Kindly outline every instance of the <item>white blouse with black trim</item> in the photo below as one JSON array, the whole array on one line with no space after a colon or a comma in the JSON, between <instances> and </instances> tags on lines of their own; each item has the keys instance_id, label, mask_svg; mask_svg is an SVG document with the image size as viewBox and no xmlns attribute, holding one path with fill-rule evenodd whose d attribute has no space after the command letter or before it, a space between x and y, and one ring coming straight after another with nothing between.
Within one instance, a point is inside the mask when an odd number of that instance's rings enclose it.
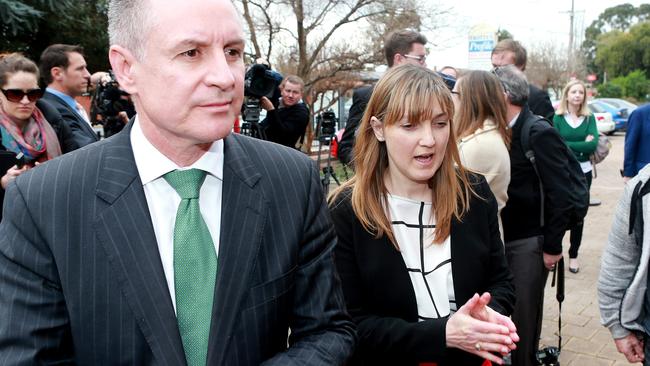
<instances>
[{"instance_id":1,"label":"white blouse with black trim","mask_svg":"<svg viewBox=\"0 0 650 366\"><path fill-rule=\"evenodd\" d=\"M458 310L455 300L453 282L450 243L449 235L442 244L434 244L433 239L435 231L435 220L431 211L431 203L423 202L388 194L387 201L393 232L410 276L417 302L419 320L423 321L429 319L445 317Z\"/></svg>"}]
</instances>

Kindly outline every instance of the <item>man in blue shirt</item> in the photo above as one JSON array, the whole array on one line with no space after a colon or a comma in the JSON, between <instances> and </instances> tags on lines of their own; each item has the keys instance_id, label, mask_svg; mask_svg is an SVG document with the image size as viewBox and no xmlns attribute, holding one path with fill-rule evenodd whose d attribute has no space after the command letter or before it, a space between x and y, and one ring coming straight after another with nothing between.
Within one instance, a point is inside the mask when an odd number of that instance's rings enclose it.
<instances>
[{"instance_id":1,"label":"man in blue shirt","mask_svg":"<svg viewBox=\"0 0 650 366\"><path fill-rule=\"evenodd\" d=\"M79 147L98 141L98 137L92 127L86 111L74 98L80 96L87 91L90 75L87 69L85 60L83 56L83 49L79 46L60 44L55 44L46 48L41 55L40 62L41 75L47 87L43 100L56 108L73 132L74 138Z\"/></svg>"}]
</instances>

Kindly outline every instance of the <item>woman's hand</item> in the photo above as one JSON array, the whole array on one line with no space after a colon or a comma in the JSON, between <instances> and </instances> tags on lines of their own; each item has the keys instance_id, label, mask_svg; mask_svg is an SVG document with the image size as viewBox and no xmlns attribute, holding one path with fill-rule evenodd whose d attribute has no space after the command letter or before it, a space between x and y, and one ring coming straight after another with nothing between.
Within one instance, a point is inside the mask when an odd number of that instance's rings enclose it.
<instances>
[{"instance_id":1,"label":"woman's hand","mask_svg":"<svg viewBox=\"0 0 650 366\"><path fill-rule=\"evenodd\" d=\"M20 168L19 168L15 165L8 170L5 175L1 178L0 179L0 184L2 188L6 190L8 184L18 176L29 169L30 168L27 164Z\"/></svg>"},{"instance_id":2,"label":"woman's hand","mask_svg":"<svg viewBox=\"0 0 650 366\"><path fill-rule=\"evenodd\" d=\"M596 138L592 135L590 134L586 136L585 141L588 142L589 142L595 139Z\"/></svg>"},{"instance_id":3,"label":"woman's hand","mask_svg":"<svg viewBox=\"0 0 650 366\"><path fill-rule=\"evenodd\" d=\"M501 365L504 360L491 352L507 355L515 347L514 343L519 339L513 324L510 320L506 321L500 317L495 315L493 310L486 306L490 298L488 293L480 297L476 294L454 314L449 319L446 326L446 342L448 347L455 347Z\"/></svg>"}]
</instances>

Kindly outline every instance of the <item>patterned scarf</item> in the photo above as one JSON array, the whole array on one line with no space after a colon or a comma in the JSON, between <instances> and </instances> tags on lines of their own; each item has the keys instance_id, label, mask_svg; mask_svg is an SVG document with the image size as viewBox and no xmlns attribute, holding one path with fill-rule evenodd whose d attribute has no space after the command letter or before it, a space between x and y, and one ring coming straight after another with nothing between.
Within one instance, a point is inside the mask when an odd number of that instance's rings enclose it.
<instances>
[{"instance_id":1,"label":"patterned scarf","mask_svg":"<svg viewBox=\"0 0 650 366\"><path fill-rule=\"evenodd\" d=\"M2 145L8 150L17 154L22 152L28 162L43 162L54 158L61 155L61 150L58 139L55 132L38 108L35 108L31 117L22 131L10 118L1 107L0 109L0 131L2 139Z\"/></svg>"}]
</instances>

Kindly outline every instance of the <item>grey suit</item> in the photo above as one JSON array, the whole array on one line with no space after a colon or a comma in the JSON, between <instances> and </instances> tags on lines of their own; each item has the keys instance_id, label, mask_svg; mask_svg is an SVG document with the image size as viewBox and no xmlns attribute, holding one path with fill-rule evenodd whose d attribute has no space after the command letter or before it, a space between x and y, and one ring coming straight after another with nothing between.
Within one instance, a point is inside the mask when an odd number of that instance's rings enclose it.
<instances>
[{"instance_id":1,"label":"grey suit","mask_svg":"<svg viewBox=\"0 0 650 366\"><path fill-rule=\"evenodd\" d=\"M68 125L72 131L73 138L77 146L82 147L97 141L100 141L96 133L84 119L61 98L49 92L45 92L41 100L47 103L58 111L63 119Z\"/></svg>"},{"instance_id":2,"label":"grey suit","mask_svg":"<svg viewBox=\"0 0 650 366\"><path fill-rule=\"evenodd\" d=\"M122 133L47 163L20 176L7 190L4 221L0 224L0 365L28 365L60 361L86 365L185 365L185 357L142 185L134 161L127 127ZM350 353L355 338L353 326L344 310L343 298L332 260L335 237L321 191L318 174L310 160L299 153L277 145L232 134L225 141L225 149L221 234L208 359L208 365L257 365L266 360L268 365L333 365L342 363ZM291 327L290 347L287 351L287 332Z\"/></svg>"}]
</instances>

